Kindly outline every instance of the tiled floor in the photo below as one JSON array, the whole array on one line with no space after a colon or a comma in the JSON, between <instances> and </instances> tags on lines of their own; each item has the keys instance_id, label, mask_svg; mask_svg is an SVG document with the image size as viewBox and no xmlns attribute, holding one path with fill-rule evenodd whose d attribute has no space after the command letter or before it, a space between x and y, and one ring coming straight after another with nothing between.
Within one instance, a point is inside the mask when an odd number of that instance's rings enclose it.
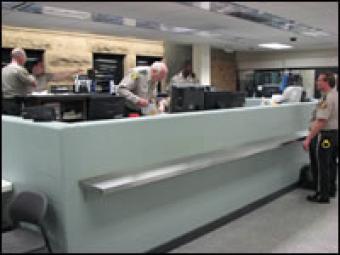
<instances>
[{"instance_id":1,"label":"tiled floor","mask_svg":"<svg viewBox=\"0 0 340 255\"><path fill-rule=\"evenodd\" d=\"M306 201L306 196L311 193L310 191L297 189L250 213L232 222L189 243L171 251L171 253L279 253L334 253L338 252L338 197L332 199L330 204L317 204Z\"/></svg>"}]
</instances>

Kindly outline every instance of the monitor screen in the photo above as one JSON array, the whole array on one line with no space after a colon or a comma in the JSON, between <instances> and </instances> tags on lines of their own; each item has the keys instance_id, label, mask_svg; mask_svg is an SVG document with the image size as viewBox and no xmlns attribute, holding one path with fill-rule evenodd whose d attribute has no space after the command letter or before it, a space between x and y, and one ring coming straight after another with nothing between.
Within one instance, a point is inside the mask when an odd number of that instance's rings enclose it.
<instances>
[{"instance_id":1,"label":"monitor screen","mask_svg":"<svg viewBox=\"0 0 340 255\"><path fill-rule=\"evenodd\" d=\"M170 112L184 112L191 111L204 110L204 87L200 86L172 86Z\"/></svg>"}]
</instances>

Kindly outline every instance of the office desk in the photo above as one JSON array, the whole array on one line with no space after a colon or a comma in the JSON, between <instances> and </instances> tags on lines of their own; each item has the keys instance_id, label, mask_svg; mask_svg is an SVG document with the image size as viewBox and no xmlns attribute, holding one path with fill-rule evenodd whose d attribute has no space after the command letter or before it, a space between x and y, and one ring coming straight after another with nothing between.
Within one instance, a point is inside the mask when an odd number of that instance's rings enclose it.
<instances>
[{"instance_id":1,"label":"office desk","mask_svg":"<svg viewBox=\"0 0 340 255\"><path fill-rule=\"evenodd\" d=\"M77 93L79 94L71 93L64 94L53 94L39 95L17 96L13 98L16 102L21 102L24 107L36 106L43 105L47 105L51 106L56 110L57 120L66 122L73 121L83 121L91 118L90 110L90 106L95 99L98 104L100 101L107 102L116 100L123 100L123 98L118 96L107 94L99 94ZM119 104L117 104L116 107L120 108ZM119 111L124 111L122 110L116 110Z\"/></svg>"},{"instance_id":2,"label":"office desk","mask_svg":"<svg viewBox=\"0 0 340 255\"><path fill-rule=\"evenodd\" d=\"M78 113L78 117L71 119L75 121L86 120L87 112L87 101L89 97L89 94L52 94L50 95L31 95L23 97L19 97L22 101L24 106L27 107L41 105L50 105L54 107L57 115L57 120L66 121L71 120L64 117L64 113L72 109L74 111Z\"/></svg>"}]
</instances>

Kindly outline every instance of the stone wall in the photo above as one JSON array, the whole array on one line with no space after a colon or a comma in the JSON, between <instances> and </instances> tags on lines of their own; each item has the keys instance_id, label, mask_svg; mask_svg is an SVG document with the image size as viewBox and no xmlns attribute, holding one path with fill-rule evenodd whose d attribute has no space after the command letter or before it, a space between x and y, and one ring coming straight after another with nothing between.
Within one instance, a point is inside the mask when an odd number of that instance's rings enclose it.
<instances>
[{"instance_id":1,"label":"stone wall","mask_svg":"<svg viewBox=\"0 0 340 255\"><path fill-rule=\"evenodd\" d=\"M89 34L74 32L48 30L24 28L18 27L2 26L2 47L6 48L21 47L27 49L40 49L45 50L44 59L47 72L54 72L72 70L80 68L85 71L92 67L92 53L102 53L121 54L125 55L124 62L124 74L130 68L136 66L136 55L148 56L163 57L164 53L163 41L153 41L130 38L126 38L111 36L104 36L93 34ZM72 84L73 80L71 79L59 82L61 84Z\"/></svg>"}]
</instances>

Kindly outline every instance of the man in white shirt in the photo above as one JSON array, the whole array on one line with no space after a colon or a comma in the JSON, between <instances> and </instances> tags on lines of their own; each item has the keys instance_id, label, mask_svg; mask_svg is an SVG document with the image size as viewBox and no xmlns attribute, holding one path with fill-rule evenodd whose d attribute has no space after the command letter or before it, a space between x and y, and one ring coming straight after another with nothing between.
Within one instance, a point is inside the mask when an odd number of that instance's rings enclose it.
<instances>
[{"instance_id":1,"label":"man in white shirt","mask_svg":"<svg viewBox=\"0 0 340 255\"><path fill-rule=\"evenodd\" d=\"M279 96L273 97L273 101L275 101L275 103L288 103L297 102L301 102L302 95L303 91L303 87L294 85L295 86L290 86L286 87L281 96Z\"/></svg>"}]
</instances>

